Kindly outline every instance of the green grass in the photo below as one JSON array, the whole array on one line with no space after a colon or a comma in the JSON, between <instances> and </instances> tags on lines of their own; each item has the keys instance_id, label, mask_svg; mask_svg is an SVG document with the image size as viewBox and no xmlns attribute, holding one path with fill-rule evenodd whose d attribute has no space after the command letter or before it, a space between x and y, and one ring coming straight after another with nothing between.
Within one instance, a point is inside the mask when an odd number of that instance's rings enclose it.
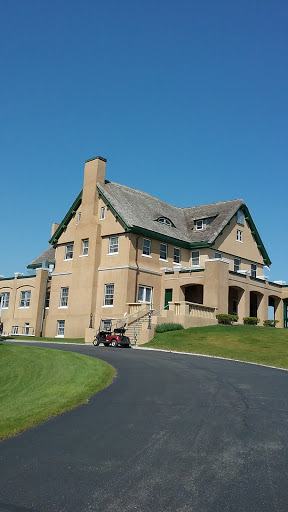
<instances>
[{"instance_id":1,"label":"green grass","mask_svg":"<svg viewBox=\"0 0 288 512\"><path fill-rule=\"evenodd\" d=\"M149 342L143 346L154 348L172 350L182 352L187 352L217 356L285 368L288 368L288 329L283 329L259 327L246 325L228 326L215 325L213 326L194 328L158 334Z\"/></svg>"},{"instance_id":2,"label":"green grass","mask_svg":"<svg viewBox=\"0 0 288 512\"><path fill-rule=\"evenodd\" d=\"M87 401L90 396L110 384L115 374L114 368L107 363L88 356L51 349L0 344L0 439L11 436L38 424L53 416L57 415Z\"/></svg>"},{"instance_id":3,"label":"green grass","mask_svg":"<svg viewBox=\"0 0 288 512\"><path fill-rule=\"evenodd\" d=\"M40 341L59 342L80 343L84 343L86 339L82 338L65 338L45 337L25 336L18 335L13 337L13 335L8 337L4 336L3 335L3 339L12 339L16 341L18 339L22 341L24 340L31 341Z\"/></svg>"}]
</instances>

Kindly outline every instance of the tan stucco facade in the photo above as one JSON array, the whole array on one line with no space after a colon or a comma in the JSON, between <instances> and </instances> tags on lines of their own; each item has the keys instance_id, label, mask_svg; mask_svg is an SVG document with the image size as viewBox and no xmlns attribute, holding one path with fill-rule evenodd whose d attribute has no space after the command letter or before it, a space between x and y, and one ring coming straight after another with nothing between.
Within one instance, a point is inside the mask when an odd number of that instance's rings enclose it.
<instances>
[{"instance_id":1,"label":"tan stucco facade","mask_svg":"<svg viewBox=\"0 0 288 512\"><path fill-rule=\"evenodd\" d=\"M82 200L57 240L54 271L39 267L34 277L17 277L0 280L0 294L9 294L9 306L2 308L2 319L5 333L44 335L49 337L62 336L69 338L83 338L91 320L94 329L102 328L104 320L121 321L136 311L138 301L149 302L151 295L153 311L159 311L170 301L169 311L160 312L157 320L153 319L153 323L180 319L184 326L214 324L216 313L238 313L240 323L253 312L260 318L260 326L268 316L268 306L273 304L279 328L284 326L284 300L288 298L288 288L261 278L264 266L263 256L246 221L239 227L236 214L225 227L212 246L189 249L180 243L156 239L151 231L151 237L126 230L116 213L98 193L96 183L105 184L105 160L99 158L86 162L85 168ZM21 307L22 291L30 292L29 306ZM143 254L143 240L150 240L150 254ZM250 278L251 264L257 265L257 278ZM235 257L240 261L240 271L235 272ZM179 251L180 264L175 263L175 248ZM167 255L163 258L163 245L167 246ZM52 227L52 235L59 226L55 223ZM236 231L241 231L241 241ZM162 258L159 252L162 246Z\"/></svg>"}]
</instances>

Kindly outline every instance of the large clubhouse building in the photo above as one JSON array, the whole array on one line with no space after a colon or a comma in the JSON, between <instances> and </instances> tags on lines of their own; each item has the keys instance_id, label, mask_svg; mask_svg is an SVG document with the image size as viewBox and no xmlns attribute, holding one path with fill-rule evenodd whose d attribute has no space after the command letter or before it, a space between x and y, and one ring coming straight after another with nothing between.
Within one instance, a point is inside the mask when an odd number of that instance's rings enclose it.
<instances>
[{"instance_id":1,"label":"large clubhouse building","mask_svg":"<svg viewBox=\"0 0 288 512\"><path fill-rule=\"evenodd\" d=\"M106 160L99 156L86 161L83 188L60 224L53 224L49 248L27 267L36 271L30 277L16 274L11 278L0 278L1 308L1 319L6 334L74 338L84 338L90 342L97 328L106 329L125 322L128 326L143 325L138 341L143 342L152 337L154 325L168 321L177 321L187 327L217 323L216 314L220 312L239 315L239 323L243 323L243 317L259 317L261 326L268 317L268 306L273 307L277 327L287 327L288 287L284 282L270 282L264 271L271 262L247 207L241 199L184 208L172 206L146 193L105 180ZM148 334L144 322L148 311L152 317L152 328Z\"/></svg>"}]
</instances>

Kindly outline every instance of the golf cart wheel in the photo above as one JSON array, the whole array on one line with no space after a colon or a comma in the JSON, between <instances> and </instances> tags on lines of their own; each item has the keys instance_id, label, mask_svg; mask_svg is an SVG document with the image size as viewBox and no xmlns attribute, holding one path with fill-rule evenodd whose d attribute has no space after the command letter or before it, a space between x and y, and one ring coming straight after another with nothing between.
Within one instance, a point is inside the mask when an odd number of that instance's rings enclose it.
<instances>
[{"instance_id":1,"label":"golf cart wheel","mask_svg":"<svg viewBox=\"0 0 288 512\"><path fill-rule=\"evenodd\" d=\"M116 339L115 338L111 340L111 346L113 347L117 347L118 345L118 343Z\"/></svg>"}]
</instances>

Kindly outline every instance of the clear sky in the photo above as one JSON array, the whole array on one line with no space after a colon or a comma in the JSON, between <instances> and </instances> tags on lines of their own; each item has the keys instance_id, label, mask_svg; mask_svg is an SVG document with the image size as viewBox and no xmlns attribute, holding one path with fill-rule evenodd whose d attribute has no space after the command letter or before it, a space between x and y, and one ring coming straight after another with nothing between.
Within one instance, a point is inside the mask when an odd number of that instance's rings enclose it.
<instances>
[{"instance_id":1,"label":"clear sky","mask_svg":"<svg viewBox=\"0 0 288 512\"><path fill-rule=\"evenodd\" d=\"M1 78L0 82L1 148L1 240L0 273L6 277L25 270L27 265L48 247L52 222L60 222L82 188L84 161L96 155L107 157L106 178L147 192L177 206L190 206L242 197L249 208L272 262L269 278L288 280L287 206L288 177L287 173L288 83L287 49L288 45L288 0L164 0L87 0L83 1L67 0L1 0L0 6Z\"/></svg>"}]
</instances>

